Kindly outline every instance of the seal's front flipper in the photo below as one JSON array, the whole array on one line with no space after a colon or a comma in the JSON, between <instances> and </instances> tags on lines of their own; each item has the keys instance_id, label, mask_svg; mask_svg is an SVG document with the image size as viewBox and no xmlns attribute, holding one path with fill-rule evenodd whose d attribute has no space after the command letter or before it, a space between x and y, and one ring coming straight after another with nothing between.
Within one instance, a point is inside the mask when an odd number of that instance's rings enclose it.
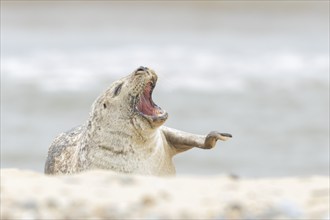
<instances>
[{"instance_id":1,"label":"seal's front flipper","mask_svg":"<svg viewBox=\"0 0 330 220\"><path fill-rule=\"evenodd\" d=\"M217 140L220 140L225 141L232 137L232 135L226 133L222 133L216 132L215 131L211 132L206 136L202 135L198 135L185 132L170 128L163 126L161 129L168 143L174 150L174 154L180 153L190 149L194 147L196 147L204 149L209 149L214 147L216 143Z\"/></svg>"}]
</instances>

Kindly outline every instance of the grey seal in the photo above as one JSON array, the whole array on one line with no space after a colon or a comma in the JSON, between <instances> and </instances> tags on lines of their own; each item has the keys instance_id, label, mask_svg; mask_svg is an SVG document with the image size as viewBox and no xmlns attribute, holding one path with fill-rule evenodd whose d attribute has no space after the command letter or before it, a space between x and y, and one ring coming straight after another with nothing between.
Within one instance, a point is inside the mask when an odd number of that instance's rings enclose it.
<instances>
[{"instance_id":1,"label":"grey seal","mask_svg":"<svg viewBox=\"0 0 330 220\"><path fill-rule=\"evenodd\" d=\"M172 159L174 155L188 150L194 147L205 149L209 149L213 148L218 140L225 141L233 136L227 133L211 132L207 135L197 135L162 126L168 117L168 113L153 102L152 97L152 93L158 78L154 71L146 67L140 67L129 75L115 82L97 98L93 104L89 118L86 123L56 137L49 149L45 165L45 174L70 174L92 169L106 169L124 173L132 173L137 174L162 176L175 174L175 169Z\"/></svg>"}]
</instances>

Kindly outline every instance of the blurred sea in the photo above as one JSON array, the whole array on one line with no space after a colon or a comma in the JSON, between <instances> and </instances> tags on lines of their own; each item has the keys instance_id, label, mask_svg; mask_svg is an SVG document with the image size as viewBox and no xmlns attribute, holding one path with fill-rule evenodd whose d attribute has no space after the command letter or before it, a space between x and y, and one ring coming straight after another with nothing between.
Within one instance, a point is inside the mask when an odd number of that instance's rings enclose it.
<instances>
[{"instance_id":1,"label":"blurred sea","mask_svg":"<svg viewBox=\"0 0 330 220\"><path fill-rule=\"evenodd\" d=\"M128 74L141 65L150 67L158 73L159 80L153 95L153 100L170 114L166 126L194 133L206 134L212 129L233 134L233 140L218 143L215 149L209 150L194 149L177 156L174 160L178 174L200 174L205 175L231 173L241 176L258 177L315 175L329 175L329 1L276 1L162 2L60 1L1 1L1 167L13 167L36 170L42 172L49 145L57 135L87 120L91 104L100 93L115 80Z\"/></svg>"}]
</instances>

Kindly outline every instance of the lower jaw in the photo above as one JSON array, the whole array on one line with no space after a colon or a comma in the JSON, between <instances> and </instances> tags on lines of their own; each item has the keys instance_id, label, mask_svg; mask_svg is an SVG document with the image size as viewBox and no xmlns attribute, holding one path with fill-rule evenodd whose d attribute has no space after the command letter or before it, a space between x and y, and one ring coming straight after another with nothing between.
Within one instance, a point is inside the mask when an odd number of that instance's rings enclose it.
<instances>
[{"instance_id":1,"label":"lower jaw","mask_svg":"<svg viewBox=\"0 0 330 220\"><path fill-rule=\"evenodd\" d=\"M158 126L162 125L167 119L168 117L168 113L164 111L161 115L153 116L142 114L144 113L139 113L142 117L149 121L149 123L155 127Z\"/></svg>"}]
</instances>

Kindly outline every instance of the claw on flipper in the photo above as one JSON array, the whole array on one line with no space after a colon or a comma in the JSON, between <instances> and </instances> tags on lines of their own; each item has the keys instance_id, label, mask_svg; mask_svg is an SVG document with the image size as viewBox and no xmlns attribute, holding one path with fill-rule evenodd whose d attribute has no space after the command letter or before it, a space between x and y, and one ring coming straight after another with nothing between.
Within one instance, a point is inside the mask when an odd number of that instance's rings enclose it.
<instances>
[{"instance_id":1,"label":"claw on flipper","mask_svg":"<svg viewBox=\"0 0 330 220\"><path fill-rule=\"evenodd\" d=\"M220 140L225 141L229 139L230 138L232 138L232 135L228 133L219 133L220 137L219 138Z\"/></svg>"}]
</instances>

